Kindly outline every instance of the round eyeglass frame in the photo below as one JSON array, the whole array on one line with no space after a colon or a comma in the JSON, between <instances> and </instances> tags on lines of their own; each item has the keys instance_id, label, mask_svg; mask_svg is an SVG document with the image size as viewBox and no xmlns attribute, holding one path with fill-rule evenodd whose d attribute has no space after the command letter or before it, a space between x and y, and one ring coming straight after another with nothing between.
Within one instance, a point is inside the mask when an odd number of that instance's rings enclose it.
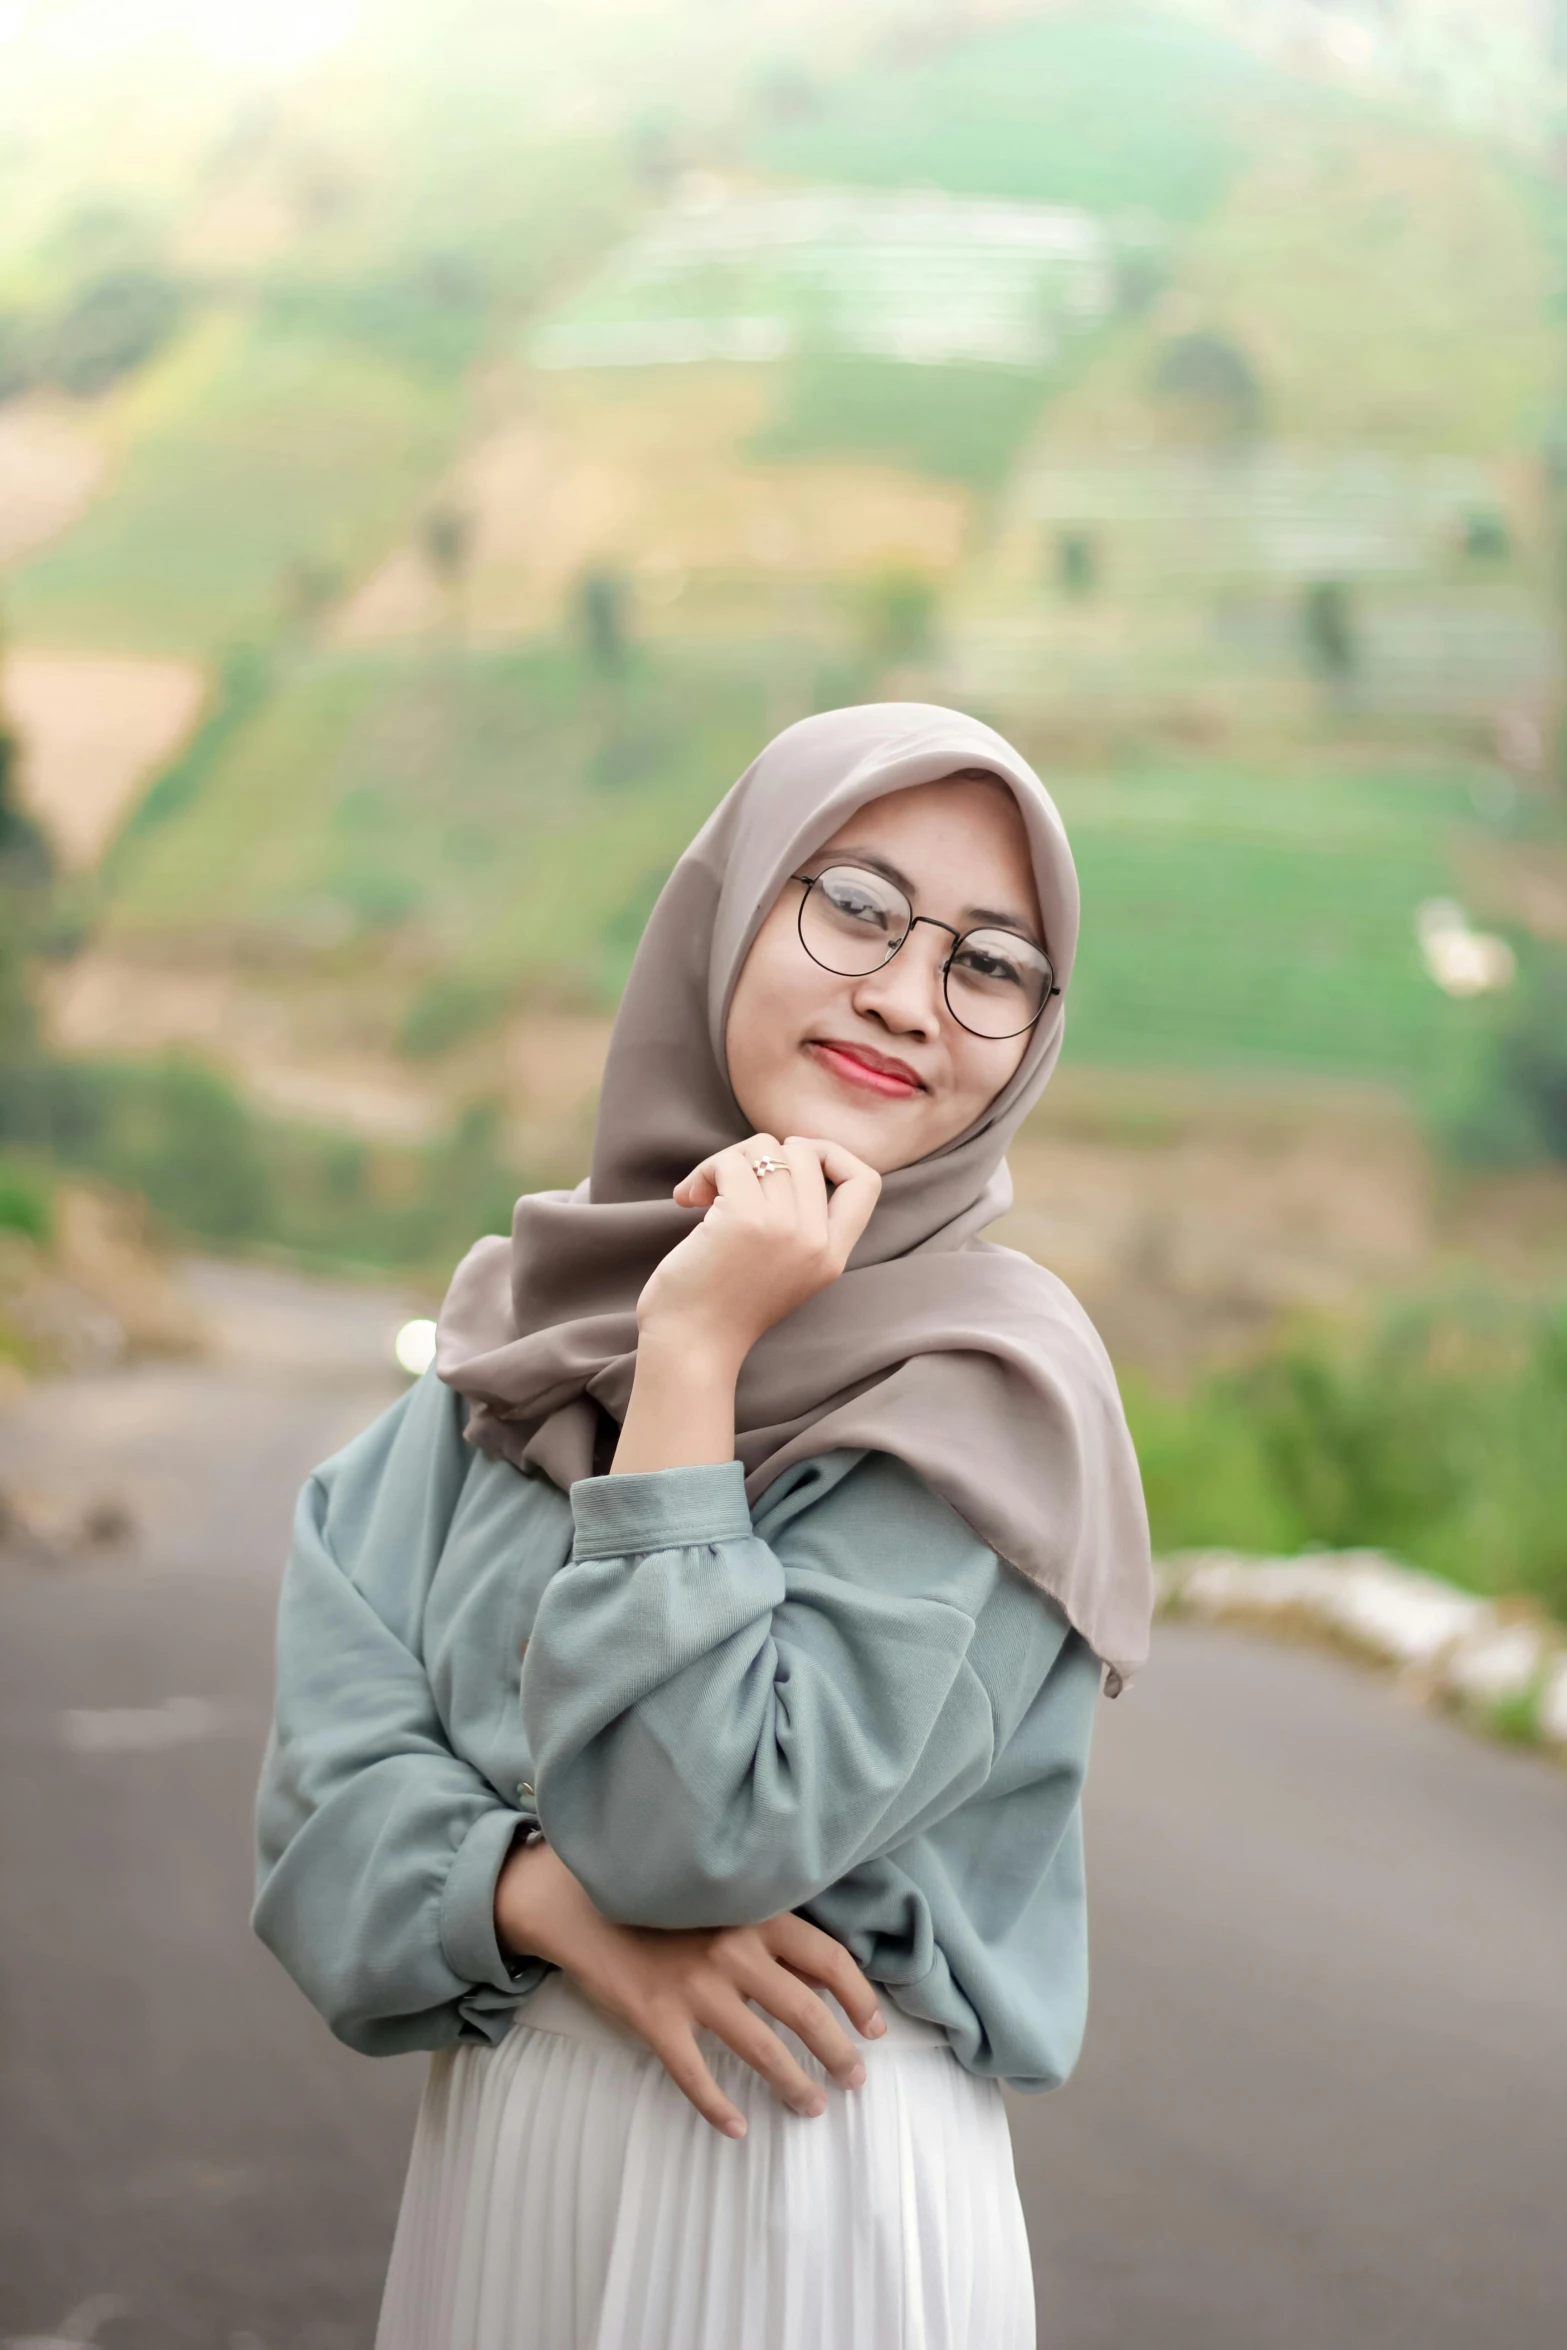
<instances>
[{"instance_id":1,"label":"round eyeglass frame","mask_svg":"<svg viewBox=\"0 0 1567 2350\"><path fill-rule=\"evenodd\" d=\"M997 1036L974 1028L957 1013L951 1001L949 981L952 962L967 937L988 934L1023 937L999 924L982 924L965 933L932 917L915 915L910 904L908 926L870 972L843 972L824 962L807 943L804 930L805 912L812 891L828 872L837 870L872 871L849 863L843 866L826 865L819 874L794 873L790 879L803 887L796 924L802 948L814 963L838 976L866 977L887 966L915 929L922 924L946 931L954 943L941 966L943 998L955 1023L984 1041L1000 1042L1028 1032L1040 1020L1051 999L1063 992L1055 980L1054 963L1045 949L1035 948L1043 957L1051 982L1035 1014L1018 1028ZM872 875L887 887L898 888L883 875ZM904 892L899 889L906 906L909 902ZM1034 946L1030 939L1022 942Z\"/></svg>"}]
</instances>

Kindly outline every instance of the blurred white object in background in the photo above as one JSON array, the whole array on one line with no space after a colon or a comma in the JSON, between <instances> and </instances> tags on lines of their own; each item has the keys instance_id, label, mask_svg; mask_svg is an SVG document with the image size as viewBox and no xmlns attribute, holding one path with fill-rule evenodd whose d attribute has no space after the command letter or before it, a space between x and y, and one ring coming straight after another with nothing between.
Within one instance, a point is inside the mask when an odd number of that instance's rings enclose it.
<instances>
[{"instance_id":1,"label":"blurred white object in background","mask_svg":"<svg viewBox=\"0 0 1567 2350\"><path fill-rule=\"evenodd\" d=\"M398 1331L394 1343L394 1353L399 1366L412 1378L421 1377L434 1361L436 1348L436 1323L427 1317L408 1320Z\"/></svg>"},{"instance_id":2,"label":"blurred white object in background","mask_svg":"<svg viewBox=\"0 0 1567 2350\"><path fill-rule=\"evenodd\" d=\"M1416 913L1416 931L1425 967L1430 977L1450 996L1467 997L1503 990L1511 984L1516 974L1516 960L1512 949L1502 937L1473 930L1462 907L1454 900L1432 898L1423 902Z\"/></svg>"}]
</instances>

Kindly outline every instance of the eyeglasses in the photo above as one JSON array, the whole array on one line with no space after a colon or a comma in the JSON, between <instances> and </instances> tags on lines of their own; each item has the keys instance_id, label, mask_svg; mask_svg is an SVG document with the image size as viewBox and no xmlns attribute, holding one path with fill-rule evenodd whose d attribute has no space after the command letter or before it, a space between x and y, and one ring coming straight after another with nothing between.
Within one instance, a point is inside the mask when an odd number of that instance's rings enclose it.
<instances>
[{"instance_id":1,"label":"eyeglasses","mask_svg":"<svg viewBox=\"0 0 1567 2350\"><path fill-rule=\"evenodd\" d=\"M1052 996L1060 993L1048 955L1030 940L1005 928L981 927L963 933L930 917L916 917L904 890L881 874L855 865L833 865L817 875L797 874L790 877L804 888L797 921L802 947L819 966L842 976L868 976L886 965L920 922L947 932L954 944L941 968L946 1004L954 1019L969 1032L995 1042L1022 1033L1034 1025Z\"/></svg>"}]
</instances>

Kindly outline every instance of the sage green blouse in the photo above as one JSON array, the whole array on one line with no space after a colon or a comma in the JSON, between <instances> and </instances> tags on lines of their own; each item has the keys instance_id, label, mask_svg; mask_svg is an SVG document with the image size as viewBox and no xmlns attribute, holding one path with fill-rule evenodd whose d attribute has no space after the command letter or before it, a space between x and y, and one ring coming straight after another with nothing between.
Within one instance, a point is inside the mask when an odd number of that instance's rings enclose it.
<instances>
[{"instance_id":1,"label":"sage green blouse","mask_svg":"<svg viewBox=\"0 0 1567 2350\"><path fill-rule=\"evenodd\" d=\"M834 1452L794 1467L750 1510L738 1463L586 1479L566 1493L464 1444L465 1403L430 1374L310 1479L301 1495L280 1604L276 1712L259 1788L256 1929L342 2040L371 2055L502 2036L551 1968L537 1959L508 1964L493 1930L494 1882L517 1835L536 1820L604 1915L663 1929L753 1921L793 1908L836 1937L902 2009L943 2026L964 2066L1033 2089L1062 2082L1080 2050L1088 1986L1080 1804L1100 1664L1053 1603L1009 1568L907 1466L882 1453Z\"/></svg>"}]
</instances>

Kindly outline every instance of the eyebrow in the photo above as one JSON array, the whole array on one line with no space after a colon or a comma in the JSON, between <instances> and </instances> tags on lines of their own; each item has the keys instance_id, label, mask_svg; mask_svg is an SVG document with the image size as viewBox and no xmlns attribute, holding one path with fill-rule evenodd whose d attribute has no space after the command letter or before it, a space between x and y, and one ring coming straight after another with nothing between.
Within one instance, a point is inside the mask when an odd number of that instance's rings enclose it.
<instances>
[{"instance_id":1,"label":"eyebrow","mask_svg":"<svg viewBox=\"0 0 1567 2350\"><path fill-rule=\"evenodd\" d=\"M917 904L917 889L911 880L888 859L874 851L850 845L835 850L830 857L824 851L808 861L825 871L827 864L852 860L868 867L900 887L913 905ZM1033 923L1016 912L984 907L970 907L967 911L966 927L994 926L1004 928L1025 938L1042 953L1048 952Z\"/></svg>"}]
</instances>

